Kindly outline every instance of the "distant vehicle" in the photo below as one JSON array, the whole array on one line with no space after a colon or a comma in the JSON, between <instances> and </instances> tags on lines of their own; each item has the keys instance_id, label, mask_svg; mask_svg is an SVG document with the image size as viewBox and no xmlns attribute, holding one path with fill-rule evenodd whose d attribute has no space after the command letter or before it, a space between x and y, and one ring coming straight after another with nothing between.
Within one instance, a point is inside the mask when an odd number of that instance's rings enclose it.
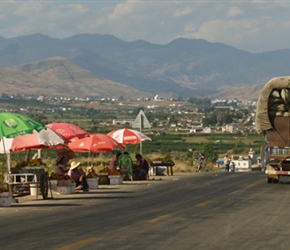
<instances>
[{"instance_id":1,"label":"distant vehicle","mask_svg":"<svg viewBox=\"0 0 290 250\"><path fill-rule=\"evenodd\" d=\"M257 104L256 117L256 128L257 132L264 135L265 139L265 145L262 146L261 161L262 168L265 170L267 183L278 183L281 176L290 176L290 117L289 113L290 103L290 76L286 76L284 77L277 77L270 80L263 88Z\"/></svg>"}]
</instances>

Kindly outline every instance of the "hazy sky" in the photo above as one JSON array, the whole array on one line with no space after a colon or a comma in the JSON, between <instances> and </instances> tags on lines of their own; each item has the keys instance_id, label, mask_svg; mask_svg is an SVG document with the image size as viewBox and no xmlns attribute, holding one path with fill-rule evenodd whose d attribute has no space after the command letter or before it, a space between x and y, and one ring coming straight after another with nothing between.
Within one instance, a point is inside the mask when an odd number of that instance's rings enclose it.
<instances>
[{"instance_id":1,"label":"hazy sky","mask_svg":"<svg viewBox=\"0 0 290 250\"><path fill-rule=\"evenodd\" d=\"M241 1L227 0L223 1L215 0L210 1L202 0L174 0L85 0L81 1L61 0L0 0L0 36L7 38L38 33L57 38L63 38L82 33L101 34L110 34L126 41L143 40L158 44L166 44L179 37L196 39L201 38L211 42L219 42L251 52L262 52L290 48L290 0L281 1L277 0L247 0Z\"/></svg>"}]
</instances>

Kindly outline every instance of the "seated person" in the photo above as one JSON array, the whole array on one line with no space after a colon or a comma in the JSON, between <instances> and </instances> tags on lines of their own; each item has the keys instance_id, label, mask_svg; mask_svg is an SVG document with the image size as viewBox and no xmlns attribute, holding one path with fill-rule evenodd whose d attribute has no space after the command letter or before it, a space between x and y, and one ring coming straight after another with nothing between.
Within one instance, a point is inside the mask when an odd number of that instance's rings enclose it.
<instances>
[{"instance_id":1,"label":"seated person","mask_svg":"<svg viewBox=\"0 0 290 250\"><path fill-rule=\"evenodd\" d=\"M124 151L122 155L119 156L118 161L118 167L119 167L121 172L123 176L130 178L132 180L133 180L132 165L133 167L132 159L128 152Z\"/></svg>"},{"instance_id":2,"label":"seated person","mask_svg":"<svg viewBox=\"0 0 290 250\"><path fill-rule=\"evenodd\" d=\"M110 170L112 171L117 170L118 164L118 159L121 154L122 156L122 153L120 152L118 152L115 157L111 160L109 167Z\"/></svg>"},{"instance_id":3,"label":"seated person","mask_svg":"<svg viewBox=\"0 0 290 250\"><path fill-rule=\"evenodd\" d=\"M141 179L145 176L147 177L147 176L149 169L149 165L146 159L143 158L141 154L136 154L136 156L135 156L137 161L138 161L137 167L135 169L135 173L137 177Z\"/></svg>"},{"instance_id":4,"label":"seated person","mask_svg":"<svg viewBox=\"0 0 290 250\"><path fill-rule=\"evenodd\" d=\"M69 159L65 156L64 155L60 157L56 163L55 173L59 175L65 175L67 172L67 166Z\"/></svg>"},{"instance_id":5,"label":"seated person","mask_svg":"<svg viewBox=\"0 0 290 250\"><path fill-rule=\"evenodd\" d=\"M72 163L71 161L71 166L68 172L68 177L69 175L74 182L75 180L76 186L76 190L90 191L89 190L89 186L86 180L86 176L85 172L81 169L78 168L81 163L73 161Z\"/></svg>"}]
</instances>

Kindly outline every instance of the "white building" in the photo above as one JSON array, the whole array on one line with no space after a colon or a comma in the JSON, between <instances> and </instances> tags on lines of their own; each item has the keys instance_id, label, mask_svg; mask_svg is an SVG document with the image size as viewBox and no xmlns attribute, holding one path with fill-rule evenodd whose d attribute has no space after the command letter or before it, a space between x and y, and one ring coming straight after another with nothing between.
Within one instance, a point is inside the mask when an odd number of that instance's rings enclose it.
<instances>
[{"instance_id":1,"label":"white building","mask_svg":"<svg viewBox=\"0 0 290 250\"><path fill-rule=\"evenodd\" d=\"M235 164L235 171L238 172L248 172L252 171L252 161L249 157L245 157L239 156L237 159L233 158L232 159L231 163L234 162Z\"/></svg>"}]
</instances>

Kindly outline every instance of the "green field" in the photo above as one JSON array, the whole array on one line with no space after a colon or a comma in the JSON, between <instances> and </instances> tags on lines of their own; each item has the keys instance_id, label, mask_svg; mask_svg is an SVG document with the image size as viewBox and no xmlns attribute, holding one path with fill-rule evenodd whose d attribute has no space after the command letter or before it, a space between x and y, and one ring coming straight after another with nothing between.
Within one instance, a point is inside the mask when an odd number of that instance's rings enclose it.
<instances>
[{"instance_id":1,"label":"green field","mask_svg":"<svg viewBox=\"0 0 290 250\"><path fill-rule=\"evenodd\" d=\"M200 133L178 132L168 127L158 127L151 130L149 128L141 131L153 140L142 142L142 154L150 159L167 156L176 162L176 166L181 166L185 168L192 166L198 152L202 152L206 153L207 163L214 163L218 157L223 157L224 154L229 152L234 155L247 155L251 148L258 154L260 154L260 149L264 142L264 138L256 133L250 134L244 134L216 133L206 134ZM66 122L75 124L92 133L101 133L106 134L113 130L131 126L127 125L112 125L112 119L129 118L136 117L136 115L125 111L127 108L123 106L103 105L97 106L93 104L86 106L82 103L78 105L70 104L44 104L40 102L34 101L12 100L14 101L0 101L3 108L15 109L15 113L21 107L27 107L27 115L45 124L53 122ZM57 150L43 150L42 157L49 168L53 169L57 155ZM94 164L101 162L107 164L114 155L115 151L111 153L101 154L96 154L94 158ZM27 152L11 153L12 166L28 157ZM87 153L76 153L76 158L88 164L92 163L92 157ZM126 150L134 157L135 154L140 152L140 145L127 145ZM6 155L0 155L0 166L3 173L6 171ZM52 112L50 111L60 105L69 109L65 112L60 111ZM140 110L137 106L135 111ZM34 151L30 154L32 155L37 151ZM128 109L132 110L132 106ZM69 110L70 106L73 109Z\"/></svg>"}]
</instances>

